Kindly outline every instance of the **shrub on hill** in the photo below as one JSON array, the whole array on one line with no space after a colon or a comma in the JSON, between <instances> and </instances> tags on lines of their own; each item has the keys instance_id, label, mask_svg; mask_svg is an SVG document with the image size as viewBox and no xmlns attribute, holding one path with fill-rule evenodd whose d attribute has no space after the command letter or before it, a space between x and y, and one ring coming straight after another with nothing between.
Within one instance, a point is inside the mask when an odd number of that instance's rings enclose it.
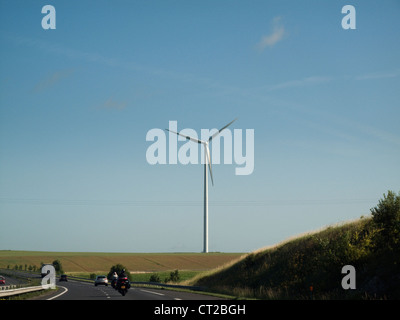
<instances>
[{"instance_id":1,"label":"shrub on hill","mask_svg":"<svg viewBox=\"0 0 400 320\"><path fill-rule=\"evenodd\" d=\"M53 267L54 266L56 273L60 274L64 273L64 272L61 262L58 260L54 260L52 263Z\"/></svg>"},{"instance_id":2,"label":"shrub on hill","mask_svg":"<svg viewBox=\"0 0 400 320\"><path fill-rule=\"evenodd\" d=\"M160 276L157 274L152 274L149 279L149 283L150 282L160 283L161 281Z\"/></svg>"},{"instance_id":3,"label":"shrub on hill","mask_svg":"<svg viewBox=\"0 0 400 320\"><path fill-rule=\"evenodd\" d=\"M389 191L386 197L384 194L384 198L380 200L378 205L371 210L374 222L378 230L379 231L375 240L378 247L386 248L388 250L400 256L400 191L397 196L393 191Z\"/></svg>"}]
</instances>

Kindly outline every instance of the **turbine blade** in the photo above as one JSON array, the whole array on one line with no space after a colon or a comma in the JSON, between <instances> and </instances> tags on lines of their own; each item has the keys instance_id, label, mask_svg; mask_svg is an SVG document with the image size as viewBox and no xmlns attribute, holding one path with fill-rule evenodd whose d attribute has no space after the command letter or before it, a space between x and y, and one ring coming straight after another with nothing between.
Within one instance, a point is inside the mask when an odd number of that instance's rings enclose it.
<instances>
[{"instance_id":1,"label":"turbine blade","mask_svg":"<svg viewBox=\"0 0 400 320\"><path fill-rule=\"evenodd\" d=\"M205 142L196 138L195 138L185 135L182 134L168 129L164 129L170 132L174 133L187 139L200 144L201 143L203 143L204 145Z\"/></svg>"},{"instance_id":2,"label":"turbine blade","mask_svg":"<svg viewBox=\"0 0 400 320\"><path fill-rule=\"evenodd\" d=\"M236 117L235 119L226 125L211 136L208 141L210 141L214 138L221 132L229 126L238 119Z\"/></svg>"},{"instance_id":3,"label":"turbine blade","mask_svg":"<svg viewBox=\"0 0 400 320\"><path fill-rule=\"evenodd\" d=\"M207 155L209 169L212 183L213 186L213 180L212 169L211 160L208 144L205 144L204 147L205 147L205 151Z\"/></svg>"}]
</instances>

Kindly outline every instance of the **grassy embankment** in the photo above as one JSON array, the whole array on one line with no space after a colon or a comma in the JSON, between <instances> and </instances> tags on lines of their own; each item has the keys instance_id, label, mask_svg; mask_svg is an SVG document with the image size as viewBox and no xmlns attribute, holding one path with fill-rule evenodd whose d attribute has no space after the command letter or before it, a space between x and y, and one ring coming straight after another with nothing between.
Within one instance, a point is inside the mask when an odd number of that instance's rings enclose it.
<instances>
[{"instance_id":1,"label":"grassy embankment","mask_svg":"<svg viewBox=\"0 0 400 320\"><path fill-rule=\"evenodd\" d=\"M185 284L205 286L215 292L223 293L245 298L272 299L400 299L400 256L393 255L392 251L376 245L376 237L380 230L371 218L363 218L357 221L330 227L320 231L304 235L284 242L275 246L258 250L245 256L237 262L225 267L214 270L205 275L198 275ZM343 290L341 283L346 274L341 274L343 265L353 265L356 270L356 290Z\"/></svg>"}]
</instances>

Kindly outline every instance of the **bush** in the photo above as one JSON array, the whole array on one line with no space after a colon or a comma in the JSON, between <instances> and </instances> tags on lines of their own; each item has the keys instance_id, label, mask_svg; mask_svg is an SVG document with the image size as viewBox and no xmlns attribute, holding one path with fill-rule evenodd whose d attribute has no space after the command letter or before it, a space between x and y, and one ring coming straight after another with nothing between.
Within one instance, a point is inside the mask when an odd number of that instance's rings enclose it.
<instances>
[{"instance_id":1,"label":"bush","mask_svg":"<svg viewBox=\"0 0 400 320\"><path fill-rule=\"evenodd\" d=\"M387 197L384 193L384 198L380 200L377 206L371 209L371 212L373 217L373 221L376 225L379 231L376 237L376 243L377 247L381 250L386 248L390 251L398 252L400 245L400 191L398 196L393 191L388 191Z\"/></svg>"},{"instance_id":2,"label":"bush","mask_svg":"<svg viewBox=\"0 0 400 320\"><path fill-rule=\"evenodd\" d=\"M52 263L53 267L54 266L56 273L60 274L64 273L61 262L58 260L54 260Z\"/></svg>"},{"instance_id":3,"label":"bush","mask_svg":"<svg viewBox=\"0 0 400 320\"><path fill-rule=\"evenodd\" d=\"M165 279L166 284L168 282L178 282L180 279L179 271L178 270L174 270L176 271L171 272L169 277Z\"/></svg>"},{"instance_id":4,"label":"bush","mask_svg":"<svg viewBox=\"0 0 400 320\"><path fill-rule=\"evenodd\" d=\"M158 274L154 274L150 276L149 282L157 282L157 283L161 282L161 280Z\"/></svg>"}]
</instances>

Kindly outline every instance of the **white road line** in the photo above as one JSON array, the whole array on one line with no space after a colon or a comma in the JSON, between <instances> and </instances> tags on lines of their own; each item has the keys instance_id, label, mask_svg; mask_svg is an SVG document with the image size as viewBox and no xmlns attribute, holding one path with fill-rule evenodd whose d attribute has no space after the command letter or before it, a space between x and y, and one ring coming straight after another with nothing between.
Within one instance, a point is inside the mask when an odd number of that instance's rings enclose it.
<instances>
[{"instance_id":1,"label":"white road line","mask_svg":"<svg viewBox=\"0 0 400 320\"><path fill-rule=\"evenodd\" d=\"M139 290L141 291L153 294L157 295L164 296L164 294L150 291L142 289Z\"/></svg>"},{"instance_id":2,"label":"white road line","mask_svg":"<svg viewBox=\"0 0 400 320\"><path fill-rule=\"evenodd\" d=\"M100 288L96 288L97 290L101 292L105 295L107 299L110 299L110 297L108 293L109 292L107 292L104 290Z\"/></svg>"},{"instance_id":3,"label":"white road line","mask_svg":"<svg viewBox=\"0 0 400 320\"><path fill-rule=\"evenodd\" d=\"M64 291L57 295L47 299L45 300L52 300L66 293L68 290L67 288L62 286L57 286L64 289Z\"/></svg>"}]
</instances>

